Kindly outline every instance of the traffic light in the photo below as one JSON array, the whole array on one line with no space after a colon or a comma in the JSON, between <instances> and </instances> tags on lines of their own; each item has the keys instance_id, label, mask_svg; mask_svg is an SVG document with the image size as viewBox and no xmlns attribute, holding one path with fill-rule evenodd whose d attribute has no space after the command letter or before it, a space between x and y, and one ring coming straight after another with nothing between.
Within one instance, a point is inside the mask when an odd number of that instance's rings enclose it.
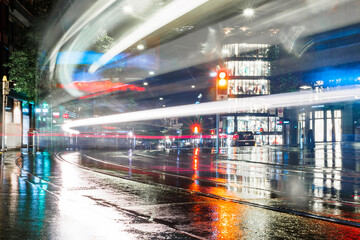
<instances>
[{"instance_id":1,"label":"traffic light","mask_svg":"<svg viewBox=\"0 0 360 240\"><path fill-rule=\"evenodd\" d=\"M213 129L210 130L211 135L214 135L215 134L215 130Z\"/></svg>"},{"instance_id":2,"label":"traffic light","mask_svg":"<svg viewBox=\"0 0 360 240\"><path fill-rule=\"evenodd\" d=\"M17 82L12 81L8 81L6 76L4 74L2 81L3 82L2 89L3 95L8 95L10 93L10 89L13 89L15 87L16 83Z\"/></svg>"},{"instance_id":3,"label":"traffic light","mask_svg":"<svg viewBox=\"0 0 360 240\"><path fill-rule=\"evenodd\" d=\"M194 126L193 129L193 133L195 133L195 134L199 133L199 127L198 126Z\"/></svg>"},{"instance_id":4,"label":"traffic light","mask_svg":"<svg viewBox=\"0 0 360 240\"><path fill-rule=\"evenodd\" d=\"M217 100L223 100L227 99L228 89L228 80L229 74L227 70L218 70L217 73L216 85L217 91Z\"/></svg>"},{"instance_id":5,"label":"traffic light","mask_svg":"<svg viewBox=\"0 0 360 240\"><path fill-rule=\"evenodd\" d=\"M14 89L16 85L16 82L14 81L9 81L9 89Z\"/></svg>"}]
</instances>

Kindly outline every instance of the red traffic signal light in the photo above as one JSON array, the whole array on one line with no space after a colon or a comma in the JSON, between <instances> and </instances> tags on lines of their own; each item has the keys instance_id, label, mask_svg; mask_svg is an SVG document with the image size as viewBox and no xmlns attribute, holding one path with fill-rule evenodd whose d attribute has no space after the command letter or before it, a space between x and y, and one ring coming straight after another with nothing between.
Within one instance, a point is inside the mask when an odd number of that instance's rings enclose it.
<instances>
[{"instance_id":1,"label":"red traffic signal light","mask_svg":"<svg viewBox=\"0 0 360 240\"><path fill-rule=\"evenodd\" d=\"M210 131L211 135L214 135L215 134L215 130L211 129Z\"/></svg>"},{"instance_id":2,"label":"red traffic signal light","mask_svg":"<svg viewBox=\"0 0 360 240\"><path fill-rule=\"evenodd\" d=\"M229 75L227 70L218 70L217 73L217 94L220 95L227 95L228 91L228 75Z\"/></svg>"},{"instance_id":3,"label":"red traffic signal light","mask_svg":"<svg viewBox=\"0 0 360 240\"><path fill-rule=\"evenodd\" d=\"M260 128L260 132L262 133L263 132L263 128Z\"/></svg>"},{"instance_id":4,"label":"red traffic signal light","mask_svg":"<svg viewBox=\"0 0 360 240\"><path fill-rule=\"evenodd\" d=\"M199 127L198 126L194 126L193 129L193 133L195 133L195 134L199 133Z\"/></svg>"}]
</instances>

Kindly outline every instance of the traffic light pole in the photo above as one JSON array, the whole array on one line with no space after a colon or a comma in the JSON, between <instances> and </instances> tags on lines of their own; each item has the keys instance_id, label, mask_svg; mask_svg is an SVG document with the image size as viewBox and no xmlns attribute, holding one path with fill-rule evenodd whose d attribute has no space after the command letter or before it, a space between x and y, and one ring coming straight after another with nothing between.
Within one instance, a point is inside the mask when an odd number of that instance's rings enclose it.
<instances>
[{"instance_id":1,"label":"traffic light pole","mask_svg":"<svg viewBox=\"0 0 360 240\"><path fill-rule=\"evenodd\" d=\"M218 114L216 114L216 155L220 154L219 153L219 123L220 115Z\"/></svg>"},{"instance_id":2,"label":"traffic light pole","mask_svg":"<svg viewBox=\"0 0 360 240\"><path fill-rule=\"evenodd\" d=\"M3 94L2 105L2 146L1 150L2 152L5 151L5 114L6 100L6 96L7 95Z\"/></svg>"}]
</instances>

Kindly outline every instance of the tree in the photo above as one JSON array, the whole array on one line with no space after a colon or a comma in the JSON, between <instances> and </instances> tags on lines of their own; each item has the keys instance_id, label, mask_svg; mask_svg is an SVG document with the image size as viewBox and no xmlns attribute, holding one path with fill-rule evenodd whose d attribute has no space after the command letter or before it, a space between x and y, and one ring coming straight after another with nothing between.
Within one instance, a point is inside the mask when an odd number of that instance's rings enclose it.
<instances>
[{"instance_id":1,"label":"tree","mask_svg":"<svg viewBox=\"0 0 360 240\"><path fill-rule=\"evenodd\" d=\"M39 58L39 54L38 54L40 34L36 27L35 27L25 29L26 33L22 41L22 48L13 52L12 53L9 58L9 62L4 64L4 67L8 68L9 78L10 81L15 81L16 85L14 89L16 92L20 92L26 95L30 101L34 101L35 102L45 97L46 93L49 92L47 84L41 81L40 77Z\"/></svg>"},{"instance_id":2,"label":"tree","mask_svg":"<svg viewBox=\"0 0 360 240\"><path fill-rule=\"evenodd\" d=\"M99 36L97 40L90 49L96 52L103 53L107 51L113 46L114 42L113 38L109 36L108 36L106 32L105 32Z\"/></svg>"},{"instance_id":3,"label":"tree","mask_svg":"<svg viewBox=\"0 0 360 240\"><path fill-rule=\"evenodd\" d=\"M4 64L4 68L5 67L9 68L9 80L17 82L14 91L20 92L26 94L30 101L36 101L36 98L39 93L39 88L36 87L37 83L39 79L39 75L37 69L37 53L36 49L27 49L25 50L20 50L12 53L9 59L9 63Z\"/></svg>"},{"instance_id":4,"label":"tree","mask_svg":"<svg viewBox=\"0 0 360 240\"><path fill-rule=\"evenodd\" d=\"M25 34L22 35L21 43L19 49L12 52L9 58L9 62L4 64L4 67L8 68L9 80L17 82L14 91L24 93L30 101L36 101L44 97L47 92L48 94L47 84L40 82L39 59L38 53L39 51L39 40L43 30L42 24L44 21L54 3L54 0L35 0L30 4L26 4L26 8L36 17L36 20L32 26L24 29Z\"/></svg>"},{"instance_id":5,"label":"tree","mask_svg":"<svg viewBox=\"0 0 360 240\"><path fill-rule=\"evenodd\" d=\"M104 53L108 51L114 44L114 39L108 35L106 31L103 32L103 33L99 35L96 41L89 49L90 51L94 51L100 53ZM114 66L107 68L103 69L102 72L102 76L105 78L113 78L118 76L122 73L123 69L115 64Z\"/></svg>"}]
</instances>

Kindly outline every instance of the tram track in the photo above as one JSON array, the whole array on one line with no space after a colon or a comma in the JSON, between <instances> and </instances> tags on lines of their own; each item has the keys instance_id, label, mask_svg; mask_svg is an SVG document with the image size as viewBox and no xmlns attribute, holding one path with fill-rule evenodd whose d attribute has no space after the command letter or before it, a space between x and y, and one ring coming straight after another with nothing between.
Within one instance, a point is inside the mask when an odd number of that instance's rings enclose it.
<instances>
[{"instance_id":1,"label":"tram track","mask_svg":"<svg viewBox=\"0 0 360 240\"><path fill-rule=\"evenodd\" d=\"M344 171L332 169L327 169L323 170L311 168L303 167L296 168L292 168L287 165L273 164L272 163L256 162L249 160L241 160L229 158L220 158L216 160L217 168L225 170L229 169L231 172L235 172L240 169L233 167L239 165L239 163L246 163L257 164L261 166L270 166L274 168L274 170L280 170L283 172L290 172L297 173L312 174L316 173L321 174L325 174L325 177L320 178L316 176L312 176L312 179L316 179L336 181L360 184L360 181L354 180L339 179L331 177L327 177L330 175L333 176L335 172L339 174L343 173L351 175L347 176L342 175L342 177L353 178L353 179L358 178L360 179L360 174L355 171ZM276 174L271 172L261 171L254 171L254 169L251 170L245 169L240 170L244 172L249 172L259 174L267 175ZM146 169L149 171L157 171L163 174L173 175L175 174L164 171L154 170L150 170L146 168L140 168L142 169ZM167 162L175 163L175 161L167 157L170 155L163 155ZM137 153L132 156L139 156L147 159L147 155ZM283 173L277 172L276 175L281 176L288 176L288 173ZM197 178L202 181L209 181L205 178ZM267 189L253 188L259 190L268 191L271 191ZM181 177L179 178L188 177L181 175L177 174L176 176ZM85 153L83 154L89 158L93 158ZM199 164L198 167L200 168L206 165ZM254 188L244 185L240 185L243 187ZM127 158L129 156L123 155L121 157ZM281 191L270 190L272 191L281 193ZM126 167L127 166L116 163L119 165ZM230 164L230 166L223 166L226 164ZM215 182L218 184L222 184L222 182ZM256 166L251 166L254 168L259 168ZM356 205L358 203L352 202ZM236 175L235 173L231 175ZM310 195L309 197L314 197ZM329 200L334 200L333 198ZM96 158L93 159L96 160Z\"/></svg>"},{"instance_id":2,"label":"tram track","mask_svg":"<svg viewBox=\"0 0 360 240\"><path fill-rule=\"evenodd\" d=\"M253 191L261 191L269 193L273 196L277 196L276 199L282 199L289 198L288 195L281 191L273 189L267 189L244 185L240 185L231 181L226 183L210 179L204 178L197 176L196 180L202 182L209 184L214 184L218 186L227 187L227 186L234 187L239 187L243 189L249 189ZM346 200L341 200L336 198L328 197L318 197L308 194L310 195L299 195L295 197L298 199L305 199L312 203L321 201L324 203L334 205L341 204L350 206L354 206L358 207L360 204L357 202ZM178 178L185 179L191 181L195 181L191 177L159 170L151 169L144 168L132 165L131 168L132 172L136 170L142 173L153 173L161 175L165 175ZM227 161L234 161L231 165L226 167L222 166L218 166L218 169L224 169L228 168L232 171L236 171L237 169L230 166L240 162L255 163L249 160L244 161L240 160L236 160L229 159L225 160L217 159L218 163L223 163ZM299 170L287 168L288 166L284 165L275 169L279 170L298 173L313 174L315 173L307 169ZM323 178L314 176L312 176L312 179L337 181L341 182L360 183L357 181L352 181L341 179L328 178L328 177ZM242 172L246 172L260 174L264 176L268 176L272 174L268 172L262 171L257 171L246 169L242 169ZM91 157L86 154L82 153L84 157L106 164L113 164L113 162L106 161ZM127 171L129 170L127 165L116 163L115 165L121 167ZM168 155L162 154L163 157L166 158L166 162L174 162ZM289 173L279 173L279 172L275 175L284 176L289 176ZM136 153L131 156L140 156L146 158L146 155ZM128 158L128 156L122 153L121 157ZM272 163L271 166L275 166ZM237 174L231 174L235 176ZM201 166L199 164L199 169ZM189 155L190 153L186 154Z\"/></svg>"},{"instance_id":3,"label":"tram track","mask_svg":"<svg viewBox=\"0 0 360 240\"><path fill-rule=\"evenodd\" d=\"M219 185L224 187L228 186L235 187L239 187L258 191L262 191L274 194L279 197L284 195L284 192L279 190L259 188L251 186L244 185L240 185L236 183L230 182L225 183L223 182L198 176L197 176L196 180L202 182L214 184ZM301 195L296 198L302 198L313 199L317 201L321 200L322 201L332 203L338 203L355 206L360 206L359 202L348 201L332 198L318 197L311 195ZM130 167L133 170L145 171L148 173L153 173L175 177L189 180L194 181L194 179L190 177L165 171L163 171L135 166L134 165ZM278 165L270 164L273 167L280 167L275 170L287 171L289 172L311 174L318 173L325 174L329 175L329 172L314 172L307 168L302 169L298 170L290 168L286 165ZM223 166L217 166L218 169L230 169L230 172L236 172L237 169L231 166L232 165L236 165L238 162L255 163L249 160L234 160L230 158L223 158L221 159L216 159L217 163L225 163L228 161L232 161L231 165L227 167ZM313 175L312 179L324 180L327 181L327 180L360 184L360 181L353 181L341 179L336 179L329 177L322 178L314 176ZM242 169L242 172L261 174L264 176L271 176L272 173L267 172L263 171L257 171L246 169ZM115 163L95 158L83 153L82 154L83 156L89 159L107 164L113 164ZM170 155L161 155L166 158L166 162L176 162L167 156ZM128 170L128 166L117 163L115 165L123 168ZM283 176L289 176L289 173L281 173L277 172L276 175ZM140 156L146 159L146 155L136 153L132 156ZM127 158L127 155L123 154L121 157ZM230 174L234 176L237 176L237 174ZM261 164L270 165L265 163ZM197 166L200 168L202 165Z\"/></svg>"},{"instance_id":4,"label":"tram track","mask_svg":"<svg viewBox=\"0 0 360 240\"><path fill-rule=\"evenodd\" d=\"M55 157L59 160L64 161L69 163L96 173L103 174L114 177L125 179L131 181L154 186L159 187L171 189L177 191L187 192L193 194L204 197L207 197L211 199L221 200L228 201L249 206L268 210L298 216L319 220L340 224L355 227L360 227L360 223L352 221L329 217L307 212L294 210L292 209L281 208L273 206L251 202L230 197L226 197L194 190L169 185L155 182L138 179L133 178L124 175L120 176L114 173L104 172L100 170L84 166L83 165L68 161L62 157L62 153L58 153ZM149 171L145 169L138 170L152 174L156 173ZM105 162L107 164L117 166L113 163ZM127 166L120 166L125 168ZM134 170L134 168L131 169Z\"/></svg>"},{"instance_id":5,"label":"tram track","mask_svg":"<svg viewBox=\"0 0 360 240\"><path fill-rule=\"evenodd\" d=\"M228 197L219 196L214 194L197 191L154 182L137 179L134 179L124 175L120 176L116 174L108 172L104 172L100 170L88 167L69 161L62 157L63 153L59 153L55 154L55 159L64 162L93 173L100 174L135 182L173 190L183 192L185 192L212 199L218 200L229 201L235 203L282 213L329 222L355 227L360 227L360 223L334 218L328 217L316 214L288 209L280 208L272 206L256 203ZM176 228L176 225L172 222L161 219L155 218L153 216L144 214L137 211L116 206L116 208L116 210L144 220L164 225L178 232L197 239L204 239L203 237L192 234ZM19 163L20 155L15 161L17 166L21 171L20 177L24 179L27 183L40 188L53 195L60 198L59 194L50 190L41 188L38 184L36 184L21 175L24 173L28 176L39 179L41 182L45 182L57 188L61 189L63 187L44 179L22 168ZM101 205L112 207L116 205L114 205L103 200L86 196L89 198L97 202Z\"/></svg>"}]
</instances>

